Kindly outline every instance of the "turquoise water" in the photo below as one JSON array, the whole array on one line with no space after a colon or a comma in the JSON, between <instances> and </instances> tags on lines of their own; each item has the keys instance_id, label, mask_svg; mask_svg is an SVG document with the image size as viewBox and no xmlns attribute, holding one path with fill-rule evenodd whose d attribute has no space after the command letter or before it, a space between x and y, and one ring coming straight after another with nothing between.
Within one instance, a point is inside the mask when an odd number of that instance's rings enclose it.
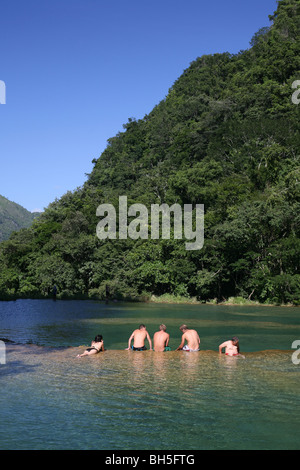
<instances>
[{"instance_id":1,"label":"turquoise water","mask_svg":"<svg viewBox=\"0 0 300 470\"><path fill-rule=\"evenodd\" d=\"M0 336L15 342L6 344L6 364L0 364L1 395L0 400L0 449L89 449L112 450L181 450L216 449L298 449L300 442L298 429L300 414L299 386L300 382L300 365L293 364L291 344L300 337L300 308L134 304L110 304L88 301L58 301L21 300L14 302L0 302ZM145 323L152 338L161 321L167 324L172 351L165 353L125 351L130 333L141 323ZM201 351L197 353L175 352L181 338L179 327L182 323L198 330L201 340ZM230 358L217 353L218 345L234 335L239 335L241 350L245 358ZM76 355L84 350L96 334L103 334L106 351L93 357L77 359Z\"/></svg>"}]
</instances>

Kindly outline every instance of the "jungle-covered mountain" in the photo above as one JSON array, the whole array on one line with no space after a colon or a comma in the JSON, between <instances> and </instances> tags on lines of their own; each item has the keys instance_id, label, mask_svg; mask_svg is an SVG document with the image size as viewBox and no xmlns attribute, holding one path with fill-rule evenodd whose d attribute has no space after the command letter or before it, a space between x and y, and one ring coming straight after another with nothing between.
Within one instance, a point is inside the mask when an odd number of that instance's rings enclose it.
<instances>
[{"instance_id":1,"label":"jungle-covered mountain","mask_svg":"<svg viewBox=\"0 0 300 470\"><path fill-rule=\"evenodd\" d=\"M9 238L11 233L19 230L22 228L28 228L32 223L34 219L39 214L28 212L25 208L18 204L9 200L6 198L0 195L0 242Z\"/></svg>"},{"instance_id":2,"label":"jungle-covered mountain","mask_svg":"<svg viewBox=\"0 0 300 470\"><path fill-rule=\"evenodd\" d=\"M84 296L103 299L107 291L112 298L136 299L167 294L205 301L239 296L264 303L300 303L300 262L299 160L300 138L299 127L300 109L295 81L300 80L300 0L282 0L269 18L271 24L254 34L248 49L235 54L226 53L201 56L194 61L174 83L166 97L143 119L129 119L122 132L111 138L101 156L93 161L94 167L83 186L53 202L30 228L19 231L0 245L0 298L11 296L46 296L55 282L60 297ZM95 234L99 219L95 213L99 204L109 203L117 207L121 195L127 195L128 204L141 203L150 208L150 204L205 204L205 238L202 250L186 250L183 240L117 239L99 240Z\"/></svg>"}]
</instances>

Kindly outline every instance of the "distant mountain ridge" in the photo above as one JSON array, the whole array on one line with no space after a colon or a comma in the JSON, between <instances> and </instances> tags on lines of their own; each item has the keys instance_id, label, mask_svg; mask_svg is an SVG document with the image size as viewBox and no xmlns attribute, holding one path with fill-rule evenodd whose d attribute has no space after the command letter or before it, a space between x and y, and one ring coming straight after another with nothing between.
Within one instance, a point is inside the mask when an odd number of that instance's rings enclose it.
<instances>
[{"instance_id":1,"label":"distant mountain ridge","mask_svg":"<svg viewBox=\"0 0 300 470\"><path fill-rule=\"evenodd\" d=\"M235 55L226 52L198 57L174 83L167 96L142 119L130 118L124 126L124 131L109 139L107 147L98 159L93 160L94 166L83 186L67 193L49 205L29 230L21 230L0 244L0 299L45 297L57 286L58 298L75 298L135 300L158 298L171 295L178 299L218 302L235 298L267 304L300 304L300 154L299 107L291 100L300 76L300 0L282 0L269 20L273 23L254 34L250 48ZM117 234L115 239L100 240L95 233L99 221L97 206L108 203L117 209L120 196L127 196L129 205L142 204L150 209L152 204L205 205L205 240L202 250L186 250L183 241L172 236L168 239L122 238ZM115 225L120 235L120 210Z\"/></svg>"},{"instance_id":2,"label":"distant mountain ridge","mask_svg":"<svg viewBox=\"0 0 300 470\"><path fill-rule=\"evenodd\" d=\"M3 196L0 195L0 241L3 241L9 239L11 233L19 230L22 228L29 228L33 221L38 215L38 213L32 213L30 212L20 205L16 203L9 200Z\"/></svg>"}]
</instances>

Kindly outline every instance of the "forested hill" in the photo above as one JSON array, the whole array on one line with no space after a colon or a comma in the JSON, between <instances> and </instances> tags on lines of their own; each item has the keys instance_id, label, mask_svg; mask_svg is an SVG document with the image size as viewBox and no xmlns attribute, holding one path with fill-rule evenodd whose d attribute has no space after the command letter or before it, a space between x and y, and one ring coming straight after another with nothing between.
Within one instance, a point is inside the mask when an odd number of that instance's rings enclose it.
<instances>
[{"instance_id":1,"label":"forested hill","mask_svg":"<svg viewBox=\"0 0 300 470\"><path fill-rule=\"evenodd\" d=\"M22 228L29 227L32 223L37 214L29 212L23 207L16 203L15 203L0 195L0 241L7 240L12 232L19 230Z\"/></svg>"},{"instance_id":2,"label":"forested hill","mask_svg":"<svg viewBox=\"0 0 300 470\"><path fill-rule=\"evenodd\" d=\"M170 89L168 95L142 120L129 119L122 132L110 139L104 152L94 163L94 168L83 186L53 202L31 228L16 233L0 245L0 296L39 296L47 293L55 282L60 296L86 295L92 298L105 298L106 285L112 298L145 298L152 294L159 296L167 293L188 298L193 297L203 301L237 296L261 302L300 303L300 262L299 159L300 137L299 129L300 107L292 97L299 96L293 85L300 77L300 0L281 0L276 11L270 18L270 25L254 34L249 49L234 55L228 53L203 56L195 60ZM128 205L138 202L150 207L153 203L205 204L205 236L203 249L187 251L183 240L130 240L99 240L96 235L97 218L96 211L99 204L110 203L117 207L121 195L128 196Z\"/></svg>"}]
</instances>

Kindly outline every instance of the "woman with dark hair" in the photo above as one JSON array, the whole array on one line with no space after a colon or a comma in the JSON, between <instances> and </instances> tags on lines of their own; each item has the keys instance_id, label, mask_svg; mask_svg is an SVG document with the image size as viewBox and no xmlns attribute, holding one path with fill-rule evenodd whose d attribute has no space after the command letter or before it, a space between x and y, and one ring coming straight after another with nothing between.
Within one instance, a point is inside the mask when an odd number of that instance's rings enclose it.
<instances>
[{"instance_id":1,"label":"woman with dark hair","mask_svg":"<svg viewBox=\"0 0 300 470\"><path fill-rule=\"evenodd\" d=\"M104 351L104 344L102 335L97 335L94 341L92 341L91 346L85 350L83 354L78 354L77 357L81 357L89 355L93 355L99 353L100 351Z\"/></svg>"}]
</instances>

